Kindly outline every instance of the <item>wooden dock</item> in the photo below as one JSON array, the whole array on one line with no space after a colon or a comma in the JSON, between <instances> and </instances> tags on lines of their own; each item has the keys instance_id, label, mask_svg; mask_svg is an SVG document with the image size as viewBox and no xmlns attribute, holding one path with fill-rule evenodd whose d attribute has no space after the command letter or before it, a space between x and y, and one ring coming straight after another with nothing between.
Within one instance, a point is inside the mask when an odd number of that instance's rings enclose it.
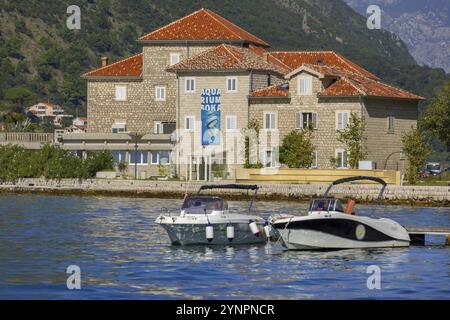
<instances>
[{"instance_id":1,"label":"wooden dock","mask_svg":"<svg viewBox=\"0 0 450 320\"><path fill-rule=\"evenodd\" d=\"M425 245L425 239L426 235L441 236L445 237L445 245L450 245L450 226L438 226L434 227L420 226L406 226L405 228L408 232L410 236L411 240L411 245Z\"/></svg>"}]
</instances>

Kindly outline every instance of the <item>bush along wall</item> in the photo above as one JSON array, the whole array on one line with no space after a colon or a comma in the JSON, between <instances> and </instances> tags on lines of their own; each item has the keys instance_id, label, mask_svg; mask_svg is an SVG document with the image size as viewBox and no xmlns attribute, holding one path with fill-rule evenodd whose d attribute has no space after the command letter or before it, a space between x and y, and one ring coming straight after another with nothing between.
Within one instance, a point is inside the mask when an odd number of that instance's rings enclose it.
<instances>
[{"instance_id":1,"label":"bush along wall","mask_svg":"<svg viewBox=\"0 0 450 320\"><path fill-rule=\"evenodd\" d=\"M13 182L23 178L38 178L53 179L76 178L83 179L95 177L97 171L110 170L114 168L113 161L113 157L110 151L98 151L88 153L86 159L82 159L70 152L62 149L58 147L47 144L41 150L27 150L20 146L16 145L12 145L0 146L0 182Z\"/></svg>"}]
</instances>

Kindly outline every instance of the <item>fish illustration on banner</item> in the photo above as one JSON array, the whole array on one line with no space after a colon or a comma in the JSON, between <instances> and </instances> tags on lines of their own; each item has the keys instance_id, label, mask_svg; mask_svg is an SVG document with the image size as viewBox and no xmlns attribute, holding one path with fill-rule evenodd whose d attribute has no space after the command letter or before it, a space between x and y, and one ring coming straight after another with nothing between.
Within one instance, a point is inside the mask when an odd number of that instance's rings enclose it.
<instances>
[{"instance_id":1,"label":"fish illustration on banner","mask_svg":"<svg viewBox=\"0 0 450 320\"><path fill-rule=\"evenodd\" d=\"M221 102L220 103L221 95L220 89L203 89L201 93L201 109L202 131L202 146L215 145L220 145Z\"/></svg>"}]
</instances>

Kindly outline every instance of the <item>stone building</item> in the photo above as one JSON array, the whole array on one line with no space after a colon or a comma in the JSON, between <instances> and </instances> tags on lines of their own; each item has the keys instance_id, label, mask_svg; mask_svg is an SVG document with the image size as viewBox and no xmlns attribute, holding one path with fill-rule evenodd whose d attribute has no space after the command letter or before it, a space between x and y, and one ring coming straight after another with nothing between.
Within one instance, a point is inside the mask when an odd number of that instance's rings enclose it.
<instances>
[{"instance_id":1,"label":"stone building","mask_svg":"<svg viewBox=\"0 0 450 320\"><path fill-rule=\"evenodd\" d=\"M332 51L315 51L271 52L269 44L209 10L202 9L141 37L138 41L143 47L141 53L111 64L103 57L101 67L83 75L87 79L88 134L116 134L131 133L147 137L146 147L140 155L141 170L147 171L149 175L154 175L156 165L160 166L158 153L151 150L164 151L164 159L170 152L170 160L163 162L182 177L196 180L211 179L214 164L221 168L224 177L234 178L234 168L242 166L242 161L236 161L243 152L242 140L234 137L249 126L250 120L261 124L262 130L271 137L261 142L258 157L265 166L276 167L280 165L276 160L277 147L285 135L294 130L301 130L308 126L314 127L313 140L315 148L313 168L331 168L331 158L338 159L338 167L347 168L345 147L338 142L336 131L347 126L351 113L356 113L365 119L367 129L365 142L368 152L367 159L379 168L397 169L400 160L401 134L417 124L418 102L423 98L381 82L377 76ZM165 151L158 143L157 135L165 135L164 143ZM170 134L176 148L168 148L167 138ZM123 158L130 164L134 163L129 151Z\"/></svg>"}]
</instances>

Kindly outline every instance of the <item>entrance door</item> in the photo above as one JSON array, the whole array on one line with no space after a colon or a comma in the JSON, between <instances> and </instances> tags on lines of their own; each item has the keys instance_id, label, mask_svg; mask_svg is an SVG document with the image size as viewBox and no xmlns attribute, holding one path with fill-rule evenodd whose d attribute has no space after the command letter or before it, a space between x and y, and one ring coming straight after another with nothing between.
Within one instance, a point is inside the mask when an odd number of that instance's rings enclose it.
<instances>
[{"instance_id":1,"label":"entrance door","mask_svg":"<svg viewBox=\"0 0 450 320\"><path fill-rule=\"evenodd\" d=\"M189 165L189 179L192 181L209 181L211 176L210 159L210 158L206 156L204 157L192 157L190 162Z\"/></svg>"}]
</instances>

